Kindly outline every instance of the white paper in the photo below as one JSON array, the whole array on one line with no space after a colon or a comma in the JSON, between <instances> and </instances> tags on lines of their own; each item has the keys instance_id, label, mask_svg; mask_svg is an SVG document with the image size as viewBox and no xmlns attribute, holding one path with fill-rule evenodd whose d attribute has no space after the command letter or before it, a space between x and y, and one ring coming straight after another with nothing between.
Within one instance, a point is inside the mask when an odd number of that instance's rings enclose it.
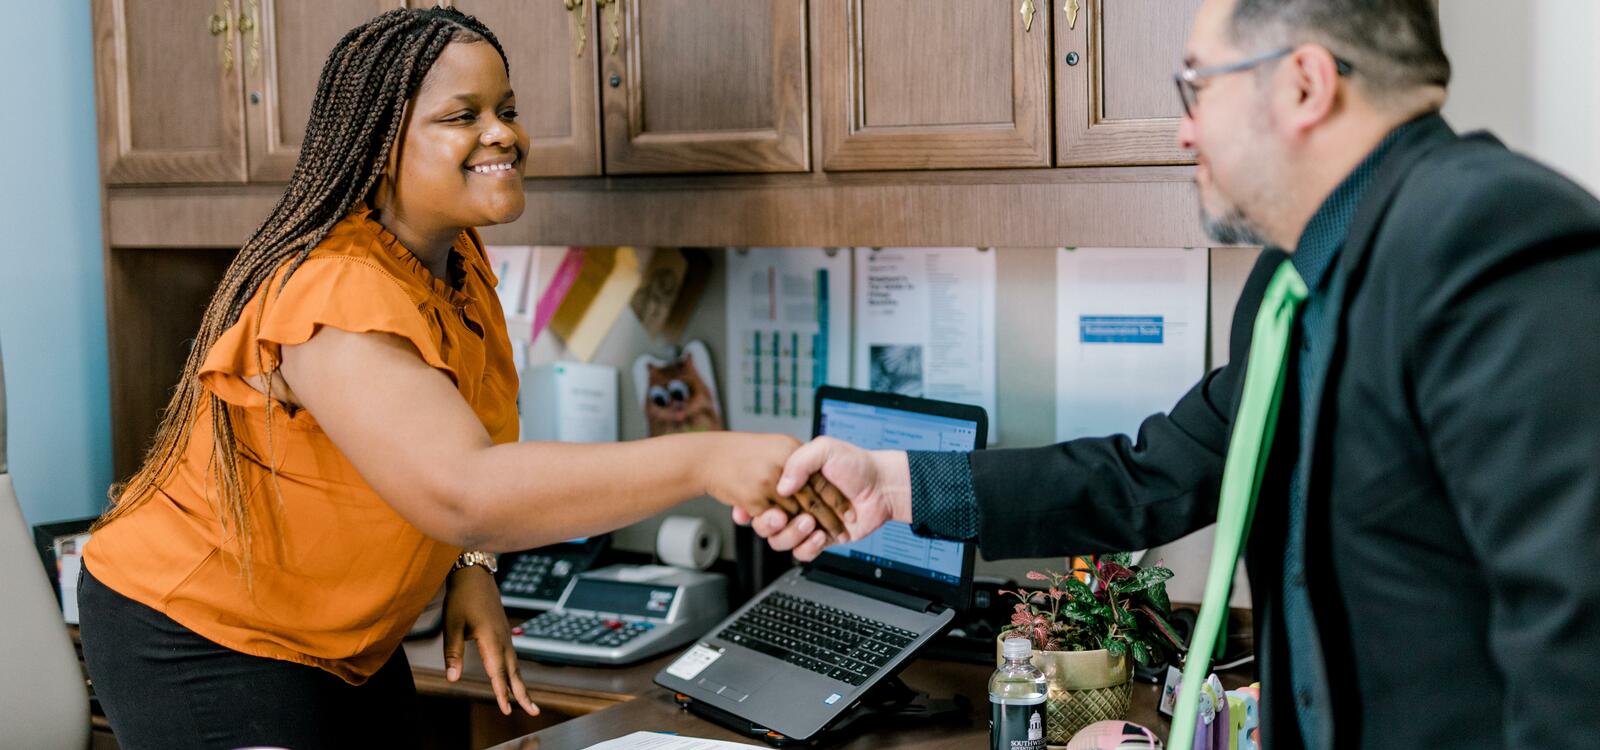
<instances>
[{"instance_id":1,"label":"white paper","mask_svg":"<svg viewBox=\"0 0 1600 750\"><path fill-rule=\"evenodd\" d=\"M590 746L584 750L725 750L733 748L762 747L756 745L639 731L626 736Z\"/></svg>"},{"instance_id":2,"label":"white paper","mask_svg":"<svg viewBox=\"0 0 1600 750\"><path fill-rule=\"evenodd\" d=\"M849 249L796 248L751 248L727 250L727 348L733 355L727 365L727 423L731 430L786 433L804 441L812 435L814 389L821 384L846 385L849 381L851 298L851 253Z\"/></svg>"},{"instance_id":3,"label":"white paper","mask_svg":"<svg viewBox=\"0 0 1600 750\"><path fill-rule=\"evenodd\" d=\"M496 292L504 312L509 317L520 312L525 290L529 285L529 275L532 265L533 248L529 246L506 246L488 245L484 248L489 260L491 269L497 280Z\"/></svg>"},{"instance_id":4,"label":"white paper","mask_svg":"<svg viewBox=\"0 0 1600 750\"><path fill-rule=\"evenodd\" d=\"M854 385L858 388L982 406L989 416L988 443L993 444L998 433L995 391L995 252L976 248L858 248L856 252L856 308Z\"/></svg>"},{"instance_id":5,"label":"white paper","mask_svg":"<svg viewBox=\"0 0 1600 750\"><path fill-rule=\"evenodd\" d=\"M82 568L82 554L63 554L58 559L60 570L59 582L62 595L61 600L64 622L71 624L79 624L79 618L77 588L78 579Z\"/></svg>"},{"instance_id":6,"label":"white paper","mask_svg":"<svg viewBox=\"0 0 1600 750\"><path fill-rule=\"evenodd\" d=\"M619 566L614 569L617 580L629 582L646 582L666 577L682 571L680 569L671 565L650 565Z\"/></svg>"},{"instance_id":7,"label":"white paper","mask_svg":"<svg viewBox=\"0 0 1600 750\"><path fill-rule=\"evenodd\" d=\"M692 680L723 655L723 650L701 643L696 645L681 655L666 669L667 673L684 680Z\"/></svg>"},{"instance_id":8,"label":"white paper","mask_svg":"<svg viewBox=\"0 0 1600 750\"><path fill-rule=\"evenodd\" d=\"M618 441L618 370L608 365L563 361L529 368L520 382L519 405L522 417L521 435L524 440L598 443Z\"/></svg>"},{"instance_id":9,"label":"white paper","mask_svg":"<svg viewBox=\"0 0 1600 750\"><path fill-rule=\"evenodd\" d=\"M1135 435L1140 423L1149 415L1168 411L1204 374L1205 358L1208 251L1204 249L1061 248L1057 254L1057 295L1056 440L1116 434Z\"/></svg>"},{"instance_id":10,"label":"white paper","mask_svg":"<svg viewBox=\"0 0 1600 750\"><path fill-rule=\"evenodd\" d=\"M485 250L498 283L496 290L506 321L506 326L512 347L514 364L519 374L527 368L528 354L531 345L535 305L541 289L539 282L539 265L543 248L534 246L508 246L486 245ZM563 252L566 248L557 248Z\"/></svg>"}]
</instances>

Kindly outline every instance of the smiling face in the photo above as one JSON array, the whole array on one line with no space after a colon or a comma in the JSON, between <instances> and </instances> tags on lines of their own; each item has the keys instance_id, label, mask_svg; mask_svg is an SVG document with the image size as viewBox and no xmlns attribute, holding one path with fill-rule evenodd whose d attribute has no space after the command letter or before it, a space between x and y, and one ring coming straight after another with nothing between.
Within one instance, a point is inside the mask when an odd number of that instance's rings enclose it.
<instances>
[{"instance_id":1,"label":"smiling face","mask_svg":"<svg viewBox=\"0 0 1600 750\"><path fill-rule=\"evenodd\" d=\"M403 136L399 142L389 215L420 234L449 233L463 228L506 223L517 219L526 205L521 182L529 138L516 120L515 100L502 58L492 45L485 42L451 42L440 53L408 107Z\"/></svg>"}]
</instances>

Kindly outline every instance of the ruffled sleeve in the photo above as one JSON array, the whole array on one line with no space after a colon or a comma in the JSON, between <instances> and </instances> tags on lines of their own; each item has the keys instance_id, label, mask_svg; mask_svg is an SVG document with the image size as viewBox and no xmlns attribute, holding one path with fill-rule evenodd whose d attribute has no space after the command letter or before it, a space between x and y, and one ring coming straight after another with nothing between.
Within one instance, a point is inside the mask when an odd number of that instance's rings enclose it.
<instances>
[{"instance_id":1,"label":"ruffled sleeve","mask_svg":"<svg viewBox=\"0 0 1600 750\"><path fill-rule=\"evenodd\" d=\"M249 384L248 379L275 368L282 348L306 342L324 325L355 333L382 332L405 338L427 364L444 372L456 383L458 374L445 361L440 350L440 333L434 330L405 286L385 269L365 258L345 256L313 256L305 261L279 290L282 271L267 281L249 303L237 322L223 333L209 351L198 373L201 385L229 403L248 408L263 407L266 397Z\"/></svg>"}]
</instances>

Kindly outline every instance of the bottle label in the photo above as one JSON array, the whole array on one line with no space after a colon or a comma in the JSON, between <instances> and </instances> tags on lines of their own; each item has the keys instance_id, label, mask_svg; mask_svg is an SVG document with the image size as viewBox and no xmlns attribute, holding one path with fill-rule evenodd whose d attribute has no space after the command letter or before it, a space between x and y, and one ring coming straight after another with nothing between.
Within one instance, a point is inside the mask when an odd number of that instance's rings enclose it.
<instances>
[{"instance_id":1,"label":"bottle label","mask_svg":"<svg viewBox=\"0 0 1600 750\"><path fill-rule=\"evenodd\" d=\"M991 732L993 750L1046 750L1045 729L1045 704L1041 702L1027 705L992 703L993 714Z\"/></svg>"}]
</instances>

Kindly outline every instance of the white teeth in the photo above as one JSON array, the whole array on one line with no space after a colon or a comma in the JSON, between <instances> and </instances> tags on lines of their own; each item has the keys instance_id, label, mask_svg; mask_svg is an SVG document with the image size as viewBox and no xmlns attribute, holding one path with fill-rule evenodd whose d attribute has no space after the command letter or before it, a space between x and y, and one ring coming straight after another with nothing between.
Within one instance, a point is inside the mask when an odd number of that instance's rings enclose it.
<instances>
[{"instance_id":1,"label":"white teeth","mask_svg":"<svg viewBox=\"0 0 1600 750\"><path fill-rule=\"evenodd\" d=\"M513 163L503 163L505 164L487 165L483 165L472 167L469 170L482 174L489 174L513 170Z\"/></svg>"}]
</instances>

